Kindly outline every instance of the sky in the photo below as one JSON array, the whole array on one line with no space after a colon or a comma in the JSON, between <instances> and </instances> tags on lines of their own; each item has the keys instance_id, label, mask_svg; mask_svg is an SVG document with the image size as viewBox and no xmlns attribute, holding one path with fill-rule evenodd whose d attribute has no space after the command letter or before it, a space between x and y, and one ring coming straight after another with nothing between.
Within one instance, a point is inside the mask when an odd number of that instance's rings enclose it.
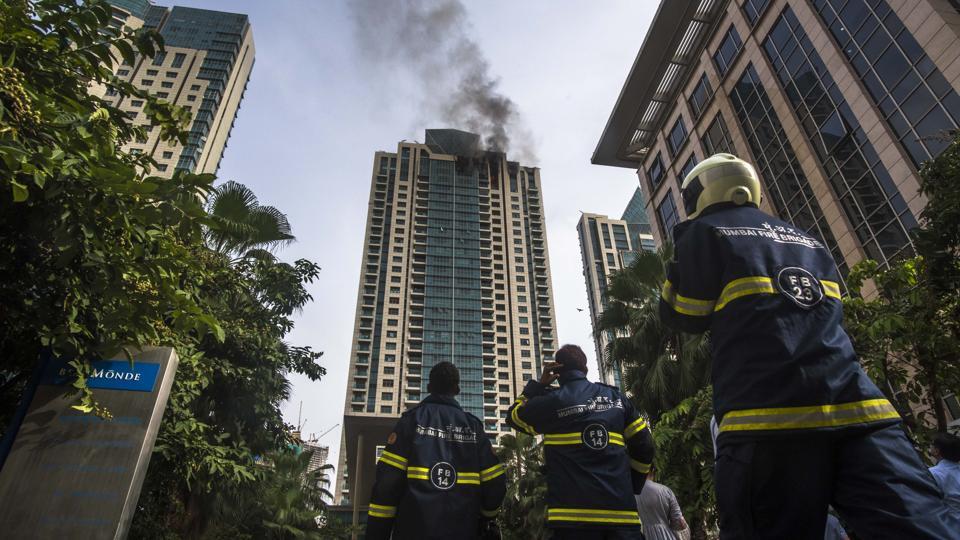
<instances>
[{"instance_id":1,"label":"sky","mask_svg":"<svg viewBox=\"0 0 960 540\"><path fill-rule=\"evenodd\" d=\"M331 463L337 464L354 320L374 151L396 151L399 140L423 141L423 128L461 127L442 123L424 110L415 75L373 64L359 52L347 0L156 0L159 5L179 5L249 14L256 48L256 62L218 174L220 181L233 180L253 188L261 203L275 206L288 216L297 242L277 253L282 260L310 259L323 267L318 280L307 287L314 299L295 318L296 326L286 339L292 344L310 346L324 353L321 362L328 372L319 382L293 375L292 397L284 406L285 419L291 424L302 423L304 434L320 434L331 429L319 442L331 446ZM532 137L541 177L559 343L579 343L590 358L594 381L596 370L585 284L576 227L581 211L620 217L639 182L633 170L590 165L590 159L659 2L652 0L465 0L469 33L489 62L490 74L499 79L499 91L513 100ZM383 0L385 11L397 4Z\"/></svg>"}]
</instances>

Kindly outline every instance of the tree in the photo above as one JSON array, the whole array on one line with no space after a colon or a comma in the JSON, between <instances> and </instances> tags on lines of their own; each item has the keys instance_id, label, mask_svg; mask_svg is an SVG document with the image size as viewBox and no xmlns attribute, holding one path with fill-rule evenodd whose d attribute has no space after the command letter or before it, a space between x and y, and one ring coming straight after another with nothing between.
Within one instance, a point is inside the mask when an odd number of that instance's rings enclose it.
<instances>
[{"instance_id":1,"label":"tree","mask_svg":"<svg viewBox=\"0 0 960 540\"><path fill-rule=\"evenodd\" d=\"M207 204L207 209L216 226L207 229L205 234L208 245L214 250L225 255L238 256L261 254L294 241L289 222L286 216L274 207L260 205L255 194L247 186L229 180L214 190Z\"/></svg>"},{"instance_id":2,"label":"tree","mask_svg":"<svg viewBox=\"0 0 960 540\"><path fill-rule=\"evenodd\" d=\"M543 445L533 437L522 433L515 435L502 435L497 453L498 457L504 464L507 477L507 492L497 520L504 540L523 540L544 538L546 534L546 513L545 498L547 489L544 471Z\"/></svg>"},{"instance_id":3,"label":"tree","mask_svg":"<svg viewBox=\"0 0 960 540\"><path fill-rule=\"evenodd\" d=\"M615 336L604 353L625 367L625 383L631 400L652 419L654 437L657 444L656 466L662 480L673 488L687 518L694 538L706 538L707 532L715 527L717 518L714 506L711 433L709 427L712 411L710 379L710 358L707 335L690 335L678 332L661 323L659 316L660 291L665 278L666 262L672 258L672 246L666 245L658 252L641 252L631 265L611 275L605 299L607 303L597 325L597 335L608 332Z\"/></svg>"},{"instance_id":4,"label":"tree","mask_svg":"<svg viewBox=\"0 0 960 540\"><path fill-rule=\"evenodd\" d=\"M610 275L606 296L606 305L598 320L597 335L610 332L615 336L604 353L625 367L626 388L638 407L656 420L664 413L695 394L709 382L710 360L706 336L694 336L678 332L661 323L658 310L661 287L665 279L665 264L672 256L672 249L668 244L658 252L640 252L632 265Z\"/></svg>"},{"instance_id":5,"label":"tree","mask_svg":"<svg viewBox=\"0 0 960 540\"><path fill-rule=\"evenodd\" d=\"M948 423L944 402L945 396L960 394L960 288L960 142L959 137L936 158L925 163L920 170L922 190L929 200L921 215L920 228L913 233L918 256L895 261L884 267L869 260L856 265L847 281L851 294L845 299L846 325L856 345L857 351L866 368L896 405L918 438L925 442L935 431L946 431Z\"/></svg>"},{"instance_id":6,"label":"tree","mask_svg":"<svg viewBox=\"0 0 960 540\"><path fill-rule=\"evenodd\" d=\"M154 162L147 156L134 156L117 150L125 142L144 135L144 127L127 124L125 113L87 91L92 84L100 84L145 101L144 115L165 140L185 140L186 112L141 91L112 75L119 55L131 63L136 54L151 55L162 48L162 38L150 30L121 31L110 28L111 9L101 1L10 0L0 4L0 276L0 345L6 382L0 388L0 410L5 417L12 409L42 349L70 358L78 374L74 386L79 395L77 409L92 412L97 403L84 382L92 359L112 354L122 348L169 343L168 332L218 332L217 321L202 309L194 283L181 278L201 271L189 246L200 244L206 215L199 201L210 188L213 176L179 173L167 181L150 175Z\"/></svg>"},{"instance_id":7,"label":"tree","mask_svg":"<svg viewBox=\"0 0 960 540\"><path fill-rule=\"evenodd\" d=\"M683 507L683 513L690 527L692 539L708 538L708 531L716 530L718 520L713 475L714 455L710 424L713 415L712 390L710 386L706 386L697 393L662 415L653 432L657 448L658 481L671 487Z\"/></svg>"},{"instance_id":8,"label":"tree","mask_svg":"<svg viewBox=\"0 0 960 540\"><path fill-rule=\"evenodd\" d=\"M120 60L130 64L163 50L162 38L150 30L113 29L110 7L101 0L10 0L0 3L0 255L0 353L0 427L4 427L42 350L73 359L78 410L110 415L97 407L96 394L84 384L92 362L128 346L163 345L175 347L181 359L130 535L141 538L198 537L210 529L209 512L216 494L252 486L267 479L252 457L283 451L291 442L279 406L289 395L289 373L302 373L315 380L324 374L317 351L285 343L294 313L312 299L304 286L317 277L320 268L305 259L288 265L271 257L228 258L236 251L293 239L263 236L262 215L274 218L276 232L290 235L280 212L261 211L252 196L247 229L208 213L203 204L215 177L177 172L169 179L152 176L153 159L121 151L122 144L145 135L144 126L129 124L126 114L89 91L93 85L145 101L144 115L166 140L186 141L187 112L112 76ZM279 528L289 527L278 506L266 506ZM209 238L230 238L221 253L206 246ZM244 244L239 233L250 234Z\"/></svg>"}]
</instances>

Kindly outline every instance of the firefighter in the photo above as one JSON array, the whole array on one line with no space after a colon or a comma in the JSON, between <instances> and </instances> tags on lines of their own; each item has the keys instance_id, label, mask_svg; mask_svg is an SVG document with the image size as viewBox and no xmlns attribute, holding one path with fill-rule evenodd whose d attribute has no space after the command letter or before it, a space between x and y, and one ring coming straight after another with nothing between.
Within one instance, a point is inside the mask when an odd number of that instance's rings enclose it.
<instances>
[{"instance_id":1,"label":"firefighter","mask_svg":"<svg viewBox=\"0 0 960 540\"><path fill-rule=\"evenodd\" d=\"M515 429L533 435L543 434L547 482L547 526L552 529L554 539L604 540L642 538L635 496L640 493L653 460L654 446L646 421L638 415L631 403L615 387L589 382L586 378L587 369L585 353L576 345L565 345L555 353L555 362L545 363L540 382L530 380L508 413L508 421ZM559 380L559 389L549 388L554 380Z\"/></svg>"},{"instance_id":2,"label":"firefighter","mask_svg":"<svg viewBox=\"0 0 960 540\"><path fill-rule=\"evenodd\" d=\"M490 536L505 492L504 468L493 452L491 443L479 419L463 410L454 397L460 393L458 370L451 362L440 362L430 370L428 389L430 393L420 404L404 413L387 439L387 444L377 464L376 478L369 507L366 540L390 539L399 540L424 540L473 539Z\"/></svg>"},{"instance_id":3,"label":"firefighter","mask_svg":"<svg viewBox=\"0 0 960 540\"><path fill-rule=\"evenodd\" d=\"M863 371L842 325L841 281L830 251L815 237L759 210L761 187L753 166L730 154L717 154L697 165L684 179L681 192L688 219L674 228L675 256L668 266L659 307L663 322L691 334L710 330L715 416L719 422L715 476L722 538L823 539L828 504L833 506L861 538L960 539L960 521L951 516L904 432L897 411Z\"/></svg>"}]
</instances>

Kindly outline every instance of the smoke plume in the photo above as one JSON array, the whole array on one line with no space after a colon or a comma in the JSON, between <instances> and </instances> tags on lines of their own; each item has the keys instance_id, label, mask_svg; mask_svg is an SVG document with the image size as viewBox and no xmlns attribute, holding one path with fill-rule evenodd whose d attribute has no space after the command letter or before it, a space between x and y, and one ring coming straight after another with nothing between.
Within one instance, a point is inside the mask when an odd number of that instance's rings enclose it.
<instances>
[{"instance_id":1,"label":"smoke plume","mask_svg":"<svg viewBox=\"0 0 960 540\"><path fill-rule=\"evenodd\" d=\"M362 57L383 68L399 68L415 79L417 90L423 98L424 123L430 127L448 127L467 130L479 134L489 150L508 152L527 163L535 162L531 135L519 115L516 104L498 89L499 80L491 75L489 63L472 35L465 7L459 0L350 0L349 6L359 50ZM446 125L433 125L443 121Z\"/></svg>"}]
</instances>

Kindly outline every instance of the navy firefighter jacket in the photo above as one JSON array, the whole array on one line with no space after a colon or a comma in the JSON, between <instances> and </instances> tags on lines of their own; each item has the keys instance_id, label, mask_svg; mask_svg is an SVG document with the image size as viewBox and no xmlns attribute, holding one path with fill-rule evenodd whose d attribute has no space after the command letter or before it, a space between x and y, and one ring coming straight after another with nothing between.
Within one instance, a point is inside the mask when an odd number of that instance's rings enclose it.
<instances>
[{"instance_id":1,"label":"navy firefighter jacket","mask_svg":"<svg viewBox=\"0 0 960 540\"><path fill-rule=\"evenodd\" d=\"M826 246L810 235L749 205L712 208L696 219L681 223L674 228L675 258L669 264L660 302L661 320L691 334L710 330L715 413L719 423L720 437L732 433L749 436L805 430L829 430L897 423L899 414L862 370L849 338L842 327L841 292L836 264Z\"/></svg>"},{"instance_id":2,"label":"navy firefighter jacket","mask_svg":"<svg viewBox=\"0 0 960 540\"><path fill-rule=\"evenodd\" d=\"M560 389L553 390L532 379L508 412L508 421L514 428L532 435L543 434L548 489L546 498L548 526L552 528L580 527L584 528L639 527L640 521L634 495L641 491L654 454L653 441L646 421L639 416L629 400L613 387L587 381L583 372L572 370L560 373Z\"/></svg>"},{"instance_id":3,"label":"navy firefighter jacket","mask_svg":"<svg viewBox=\"0 0 960 540\"><path fill-rule=\"evenodd\" d=\"M367 540L393 540L448 539L473 539L478 537L482 521L496 517L506 491L504 468L493 452L491 444L479 419L463 410L455 399L431 394L417 406L403 413L396 425L377 464L376 477L369 508L366 535Z\"/></svg>"}]
</instances>

